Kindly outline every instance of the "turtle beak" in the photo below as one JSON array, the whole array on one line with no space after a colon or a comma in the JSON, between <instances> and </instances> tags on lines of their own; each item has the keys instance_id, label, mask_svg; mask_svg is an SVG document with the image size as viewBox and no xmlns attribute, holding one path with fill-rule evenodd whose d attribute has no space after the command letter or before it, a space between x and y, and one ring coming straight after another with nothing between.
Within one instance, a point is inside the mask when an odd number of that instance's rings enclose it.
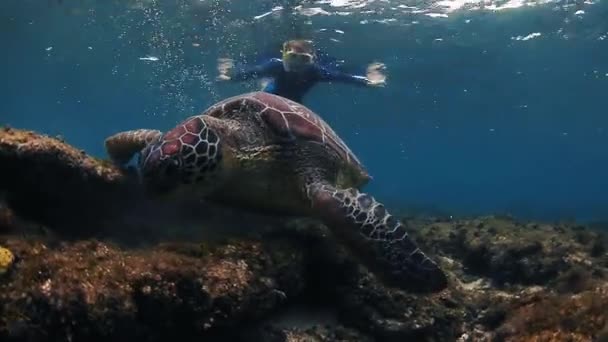
<instances>
[{"instance_id":1,"label":"turtle beak","mask_svg":"<svg viewBox=\"0 0 608 342\"><path fill-rule=\"evenodd\" d=\"M156 195L167 195L179 185L180 164L178 159L174 158L168 158L160 161L160 165L156 168L148 173L144 173L144 181L147 191Z\"/></svg>"},{"instance_id":2,"label":"turtle beak","mask_svg":"<svg viewBox=\"0 0 608 342\"><path fill-rule=\"evenodd\" d=\"M180 174L181 160L178 156L172 156L161 158L160 154L149 152L156 150L152 148L143 152L141 156L142 157L140 165L140 179L147 193L151 195L164 195L169 193L178 186Z\"/></svg>"}]
</instances>

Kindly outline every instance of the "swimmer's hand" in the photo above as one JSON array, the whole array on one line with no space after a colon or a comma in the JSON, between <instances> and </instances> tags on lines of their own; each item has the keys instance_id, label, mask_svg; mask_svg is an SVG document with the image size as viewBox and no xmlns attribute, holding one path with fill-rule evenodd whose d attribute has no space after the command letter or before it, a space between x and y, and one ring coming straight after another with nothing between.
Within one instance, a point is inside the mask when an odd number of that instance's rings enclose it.
<instances>
[{"instance_id":1,"label":"swimmer's hand","mask_svg":"<svg viewBox=\"0 0 608 342\"><path fill-rule=\"evenodd\" d=\"M386 81L384 80L374 80L368 79L367 84L367 85L371 86L380 87L384 87L386 85Z\"/></svg>"},{"instance_id":2,"label":"swimmer's hand","mask_svg":"<svg viewBox=\"0 0 608 342\"><path fill-rule=\"evenodd\" d=\"M228 58L218 58L218 64L217 69L219 74L216 78L216 80L221 81L226 81L232 79L229 75L234 66L234 63L232 59Z\"/></svg>"},{"instance_id":3,"label":"swimmer's hand","mask_svg":"<svg viewBox=\"0 0 608 342\"><path fill-rule=\"evenodd\" d=\"M367 84L371 86L375 86L382 87L386 85L386 76L383 71L386 69L385 65L382 63L371 63L367 68Z\"/></svg>"}]
</instances>

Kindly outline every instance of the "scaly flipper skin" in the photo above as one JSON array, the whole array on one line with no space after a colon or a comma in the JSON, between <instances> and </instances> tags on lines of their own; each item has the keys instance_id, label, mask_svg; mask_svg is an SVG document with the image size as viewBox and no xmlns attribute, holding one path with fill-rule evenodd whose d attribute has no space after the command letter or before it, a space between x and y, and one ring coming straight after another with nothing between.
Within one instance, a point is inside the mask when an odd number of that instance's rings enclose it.
<instances>
[{"instance_id":1,"label":"scaly flipper skin","mask_svg":"<svg viewBox=\"0 0 608 342\"><path fill-rule=\"evenodd\" d=\"M105 140L105 147L108 154L114 162L120 165L126 164L136 153L141 151L143 148L152 143L159 140L162 135L162 132L158 130L144 129L139 129L137 130L132 130L118 133L113 135Z\"/></svg>"},{"instance_id":2,"label":"scaly flipper skin","mask_svg":"<svg viewBox=\"0 0 608 342\"><path fill-rule=\"evenodd\" d=\"M414 291L439 291L447 287L447 278L438 265L426 256L409 237L401 222L388 213L382 204L378 202L371 196L352 188L343 190L324 183L313 183L308 186L307 191L308 196L312 203L313 208L339 238L343 239L371 270L378 274L384 281L398 288Z\"/></svg>"}]
</instances>

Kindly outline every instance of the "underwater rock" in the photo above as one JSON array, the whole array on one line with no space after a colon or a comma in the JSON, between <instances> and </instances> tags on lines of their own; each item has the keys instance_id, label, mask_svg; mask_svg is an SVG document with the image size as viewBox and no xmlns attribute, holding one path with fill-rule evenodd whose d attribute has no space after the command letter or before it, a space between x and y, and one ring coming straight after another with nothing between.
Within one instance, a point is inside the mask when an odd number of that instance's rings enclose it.
<instances>
[{"instance_id":1,"label":"underwater rock","mask_svg":"<svg viewBox=\"0 0 608 342\"><path fill-rule=\"evenodd\" d=\"M558 295L548 292L540 292L521 298L512 303L504 323L496 330L495 341L571 341L575 342L590 341L597 341L605 333L603 329L608 326L608 283L604 281L603 285L576 295Z\"/></svg>"},{"instance_id":2,"label":"underwater rock","mask_svg":"<svg viewBox=\"0 0 608 342\"><path fill-rule=\"evenodd\" d=\"M59 229L68 230L75 235L83 231L95 231L101 229L108 218L126 207L124 203L133 202L137 193L131 183L127 173L104 161L96 159L58 139L33 132L5 127L0 129L0 189L5 195L5 199L15 213L26 218L30 218Z\"/></svg>"},{"instance_id":3,"label":"underwater rock","mask_svg":"<svg viewBox=\"0 0 608 342\"><path fill-rule=\"evenodd\" d=\"M449 297L456 308L462 315L453 321L456 325L461 324L462 334L458 341L565 341L593 341L608 322L608 311L598 309L606 306L606 287L608 283L608 255L604 249L607 234L575 225L536 223L519 223L510 218L498 217L481 217L467 220L424 220L410 221L410 231L421 246L442 256L438 258L444 269L450 274L451 285L443 294ZM577 322L586 320L584 329L575 329Z\"/></svg>"},{"instance_id":4,"label":"underwater rock","mask_svg":"<svg viewBox=\"0 0 608 342\"><path fill-rule=\"evenodd\" d=\"M541 286L494 286L489 278L466 274L463 258L439 258L449 275L450 287L438 293L410 293L386 287L339 244L327 237L328 229L312 220L296 220L292 225L264 233L259 240L233 241L213 247L180 242L166 243L144 248L128 249L97 241L64 242L60 241L44 242L22 237L0 237L0 244L9 248L17 258L12 271L0 280L0 338L15 341L38 341L69 338L73 341L127 340L158 341L174 338L184 341L202 339L209 341L404 341L560 341L571 337L575 341L588 341L600 335L608 321L603 309L608 304L607 283L600 271L602 257L593 260L595 272L573 268ZM320 304L337 310L338 325L302 327L263 328L263 319L267 320L294 300L312 306ZM579 245L571 253L585 256L587 246ZM555 235L566 241L567 229Z\"/></svg>"},{"instance_id":5,"label":"underwater rock","mask_svg":"<svg viewBox=\"0 0 608 342\"><path fill-rule=\"evenodd\" d=\"M361 266L360 262L342 246L329 239L322 237L329 233L322 227L315 226L314 222L301 220L298 228L301 235L308 234L308 239L316 240L308 243L314 247L314 253L309 254L307 278L308 285L306 298L309 303L320 303L334 307L337 311L340 322L350 327L355 327L364 334L371 336L378 341L432 341L453 340L462 333L462 327L468 309L461 291L451 285L445 290L438 293L406 292L399 289L386 287L373 273ZM296 240L303 241L305 237L299 236Z\"/></svg>"},{"instance_id":6,"label":"underwater rock","mask_svg":"<svg viewBox=\"0 0 608 342\"><path fill-rule=\"evenodd\" d=\"M341 326L315 326L304 329L298 328L278 329L270 327L265 327L252 334L248 334L237 339L238 341L281 342L349 342L353 341L362 342L369 342L376 341L372 338L362 334L358 331Z\"/></svg>"},{"instance_id":7,"label":"underwater rock","mask_svg":"<svg viewBox=\"0 0 608 342\"><path fill-rule=\"evenodd\" d=\"M254 242L233 242L211 250L206 250L197 245L162 245L140 250L127 250L99 241L47 244L42 242L3 238L0 243L13 251L17 258L13 272L0 281L0 340L31 341L65 340L80 341L136 340L140 341L195 340L202 337L230 333L230 329L247 320L256 320L271 312L288 299L301 292L305 284L302 274L302 255L287 241L278 241L270 246Z\"/></svg>"},{"instance_id":8,"label":"underwater rock","mask_svg":"<svg viewBox=\"0 0 608 342\"><path fill-rule=\"evenodd\" d=\"M519 223L512 219L496 217L483 217L475 219L456 221L416 222L417 230L413 231L420 243L453 259L461 261L463 266L462 277L481 276L491 278L498 286L518 285L546 285L574 269L582 269L588 272L601 272L602 240L598 233L576 226L529 223Z\"/></svg>"},{"instance_id":9,"label":"underwater rock","mask_svg":"<svg viewBox=\"0 0 608 342\"><path fill-rule=\"evenodd\" d=\"M415 294L407 293L394 289L385 288L367 273L367 277L362 277L355 286L343 286L337 288L340 295L336 297L340 310L341 320L350 325L358 327L363 331L382 341L395 341L414 340L418 341L443 340L452 340L463 333L462 329L467 313L467 308L458 290L445 290L438 294Z\"/></svg>"}]
</instances>

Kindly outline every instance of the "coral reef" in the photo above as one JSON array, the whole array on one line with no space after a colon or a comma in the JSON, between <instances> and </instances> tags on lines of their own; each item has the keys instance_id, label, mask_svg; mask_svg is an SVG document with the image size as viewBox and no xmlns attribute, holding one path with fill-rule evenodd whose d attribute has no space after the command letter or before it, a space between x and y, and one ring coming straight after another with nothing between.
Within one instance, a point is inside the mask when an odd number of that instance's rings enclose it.
<instances>
[{"instance_id":1,"label":"coral reef","mask_svg":"<svg viewBox=\"0 0 608 342\"><path fill-rule=\"evenodd\" d=\"M450 287L438 293L411 293L387 287L332 238L325 226L313 220L253 220L239 215L235 226L248 233L212 241L189 235L191 230L228 230L226 221L234 212L212 212L202 203L180 203L164 211L144 199L129 172L87 155L57 139L17 129L0 130L0 244L12 257L0 279L0 341L163 341L171 339L183 341L461 341L603 341L608 339L608 240L605 232L571 224L520 222L508 217L484 217L457 220L412 217L406 221L414 239L448 272ZM318 314L285 320L286 310L304 306L328 311L327 316ZM184 240L167 233L164 228L178 229L189 224ZM148 221L160 221L156 230L147 230Z\"/></svg>"}]
</instances>

